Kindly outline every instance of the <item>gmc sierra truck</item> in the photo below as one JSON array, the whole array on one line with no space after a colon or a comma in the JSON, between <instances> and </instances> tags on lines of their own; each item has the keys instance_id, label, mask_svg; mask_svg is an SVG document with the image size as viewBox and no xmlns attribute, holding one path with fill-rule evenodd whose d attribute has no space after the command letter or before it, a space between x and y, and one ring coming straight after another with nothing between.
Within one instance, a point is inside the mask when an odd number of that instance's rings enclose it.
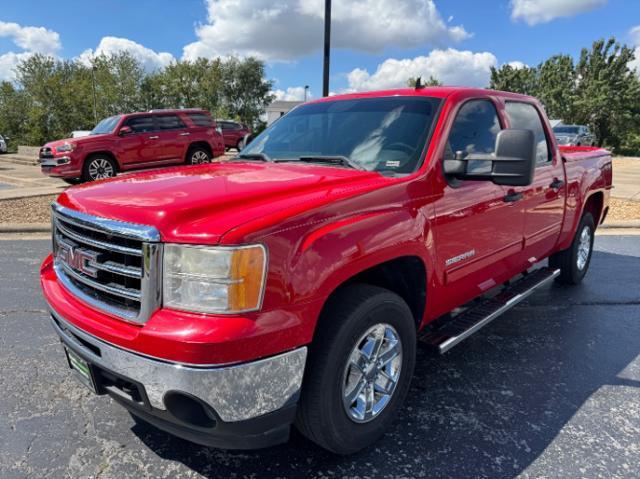
<instances>
[{"instance_id":1,"label":"gmc sierra truck","mask_svg":"<svg viewBox=\"0 0 640 479\"><path fill-rule=\"evenodd\" d=\"M340 95L300 105L268 128L234 159L219 163L138 173L70 188L53 203L53 252L41 265L41 285L72 374L97 394L107 394L137 417L164 430L197 443L224 448L259 448L286 441L293 425L314 442L333 452L348 454L370 445L384 433L406 397L415 365L418 340L442 354L551 280L578 285L589 268L595 230L607 214L612 178L611 155L605 150L588 147L559 148L540 102L531 97L482 89L435 87Z\"/></svg>"}]
</instances>

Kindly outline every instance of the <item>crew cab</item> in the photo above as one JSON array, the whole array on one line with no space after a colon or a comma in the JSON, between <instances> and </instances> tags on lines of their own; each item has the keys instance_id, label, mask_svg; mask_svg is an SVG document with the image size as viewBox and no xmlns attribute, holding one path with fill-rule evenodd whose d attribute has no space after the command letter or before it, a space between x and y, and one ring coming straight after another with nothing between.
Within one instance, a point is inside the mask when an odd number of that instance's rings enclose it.
<instances>
[{"instance_id":1,"label":"crew cab","mask_svg":"<svg viewBox=\"0 0 640 479\"><path fill-rule=\"evenodd\" d=\"M39 160L42 172L46 175L61 178L72 184L114 177L117 172L152 167L185 163L190 164L208 163L214 158L224 154L224 141L214 122L207 111L197 109L181 110L160 110L119 115L103 119L88 135L46 143L39 151Z\"/></svg>"},{"instance_id":2,"label":"crew cab","mask_svg":"<svg viewBox=\"0 0 640 479\"><path fill-rule=\"evenodd\" d=\"M407 394L415 364L418 340L443 354L543 285L556 281L578 285L589 268L595 231L607 214L612 177L611 155L605 150L588 147L558 148L541 104L532 97L483 89L434 87L339 95L303 104L267 128L233 160L194 167L144 172L67 189L53 205L53 252L41 265L41 285L72 373L98 394L108 394L136 416L164 430L197 443L226 448L258 448L287 441L292 424L318 445L340 454L352 453L374 443L391 423Z\"/></svg>"}]
</instances>

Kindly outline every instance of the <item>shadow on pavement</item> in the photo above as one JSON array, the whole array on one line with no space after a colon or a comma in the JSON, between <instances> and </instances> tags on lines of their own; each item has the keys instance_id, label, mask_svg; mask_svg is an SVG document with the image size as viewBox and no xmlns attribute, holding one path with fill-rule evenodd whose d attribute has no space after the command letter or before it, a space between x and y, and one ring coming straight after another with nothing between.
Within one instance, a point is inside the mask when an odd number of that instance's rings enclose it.
<instances>
[{"instance_id":1,"label":"shadow on pavement","mask_svg":"<svg viewBox=\"0 0 640 479\"><path fill-rule=\"evenodd\" d=\"M637 316L640 297L637 274L640 270L640 257L598 252L594 256L590 273L582 286L571 288L554 285L533 295L530 299L442 357L436 357L420 347L411 390L399 417L385 437L371 448L350 457L335 456L320 449L294 431L289 443L265 450L244 452L222 451L198 446L170 436L144 423L135 424L132 431L161 458L178 461L207 477L253 476L258 477L377 476L430 477L473 477L512 478L521 473L545 452L545 460L554 462L552 470L577 468L576 456L579 444L589 444L601 455L621 454L606 450L610 440L601 436L600 426L610 428L605 419L612 405L592 397L609 394L623 394L611 386L626 386L630 395L640 398L640 375L627 372L640 352L640 323ZM560 440L569 421L583 433L569 440ZM577 454L587 464L591 453L584 450ZM621 434L621 446L634 439ZM640 366L634 363L633 371L640 371Z\"/></svg>"}]
</instances>

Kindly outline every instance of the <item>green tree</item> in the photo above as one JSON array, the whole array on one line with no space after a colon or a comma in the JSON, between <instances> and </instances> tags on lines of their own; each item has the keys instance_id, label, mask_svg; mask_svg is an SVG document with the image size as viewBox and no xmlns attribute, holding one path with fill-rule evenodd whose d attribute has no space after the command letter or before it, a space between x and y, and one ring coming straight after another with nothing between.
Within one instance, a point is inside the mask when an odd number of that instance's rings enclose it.
<instances>
[{"instance_id":1,"label":"green tree","mask_svg":"<svg viewBox=\"0 0 640 479\"><path fill-rule=\"evenodd\" d=\"M519 68L506 64L499 68L491 67L490 88L496 90L506 91L535 96L538 90L538 72L536 68L526 66Z\"/></svg>"},{"instance_id":2,"label":"green tree","mask_svg":"<svg viewBox=\"0 0 640 479\"><path fill-rule=\"evenodd\" d=\"M16 89L12 83L4 81L0 83L0 134L11 138L10 144L14 146L18 144L24 144L27 140L25 136L27 129L27 120L29 109L29 103L23 90Z\"/></svg>"},{"instance_id":3,"label":"green tree","mask_svg":"<svg viewBox=\"0 0 640 479\"><path fill-rule=\"evenodd\" d=\"M141 62L127 52L120 52L109 55L101 54L91 59L91 66L95 80L97 110L99 119L104 117L136 111L140 111L144 105L142 93L142 87L146 74Z\"/></svg>"},{"instance_id":4,"label":"green tree","mask_svg":"<svg viewBox=\"0 0 640 479\"><path fill-rule=\"evenodd\" d=\"M545 106L548 116L555 119L560 119L565 123L572 123L575 119L576 83L576 74L572 57L568 55L556 55L541 63L537 68L537 84L536 88L538 97Z\"/></svg>"},{"instance_id":5,"label":"green tree","mask_svg":"<svg viewBox=\"0 0 640 479\"><path fill-rule=\"evenodd\" d=\"M616 42L614 38L596 41L590 50L583 49L576 67L577 81L575 109L577 121L591 126L601 145L617 148L640 126L640 81L637 75L629 69L628 64L635 57L632 49Z\"/></svg>"},{"instance_id":6,"label":"green tree","mask_svg":"<svg viewBox=\"0 0 640 479\"><path fill-rule=\"evenodd\" d=\"M250 57L242 60L232 57L222 63L222 84L221 89L224 105L231 116L239 119L243 122L252 125L257 124L259 117L267 105L272 102L275 97L269 93L273 86L273 82L265 80L265 74L264 63L256 58Z\"/></svg>"}]
</instances>

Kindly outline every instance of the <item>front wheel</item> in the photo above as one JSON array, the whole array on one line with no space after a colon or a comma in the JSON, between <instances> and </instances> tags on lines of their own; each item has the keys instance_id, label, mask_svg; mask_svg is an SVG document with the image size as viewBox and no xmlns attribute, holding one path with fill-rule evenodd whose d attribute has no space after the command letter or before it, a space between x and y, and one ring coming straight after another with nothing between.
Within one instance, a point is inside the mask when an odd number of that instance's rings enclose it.
<instances>
[{"instance_id":1,"label":"front wheel","mask_svg":"<svg viewBox=\"0 0 640 479\"><path fill-rule=\"evenodd\" d=\"M83 169L82 180L83 182L100 180L110 178L116 176L117 167L115 161L107 156L97 155L88 158L85 162Z\"/></svg>"},{"instance_id":2,"label":"front wheel","mask_svg":"<svg viewBox=\"0 0 640 479\"><path fill-rule=\"evenodd\" d=\"M412 314L406 303L397 295L385 289L363 284L355 284L344 287L330 299L323 313L309 356L295 425L303 434L322 447L338 454L351 454L366 447L381 437L394 419L406 396L414 369L416 349L416 331Z\"/></svg>"},{"instance_id":3,"label":"front wheel","mask_svg":"<svg viewBox=\"0 0 640 479\"><path fill-rule=\"evenodd\" d=\"M549 264L552 269L560 269L560 274L556 280L561 283L577 285L582 281L586 274L589 267L593 249L595 227L595 223L592 214L586 211L582 217L571 245L568 249L556 253L549 258Z\"/></svg>"}]
</instances>

